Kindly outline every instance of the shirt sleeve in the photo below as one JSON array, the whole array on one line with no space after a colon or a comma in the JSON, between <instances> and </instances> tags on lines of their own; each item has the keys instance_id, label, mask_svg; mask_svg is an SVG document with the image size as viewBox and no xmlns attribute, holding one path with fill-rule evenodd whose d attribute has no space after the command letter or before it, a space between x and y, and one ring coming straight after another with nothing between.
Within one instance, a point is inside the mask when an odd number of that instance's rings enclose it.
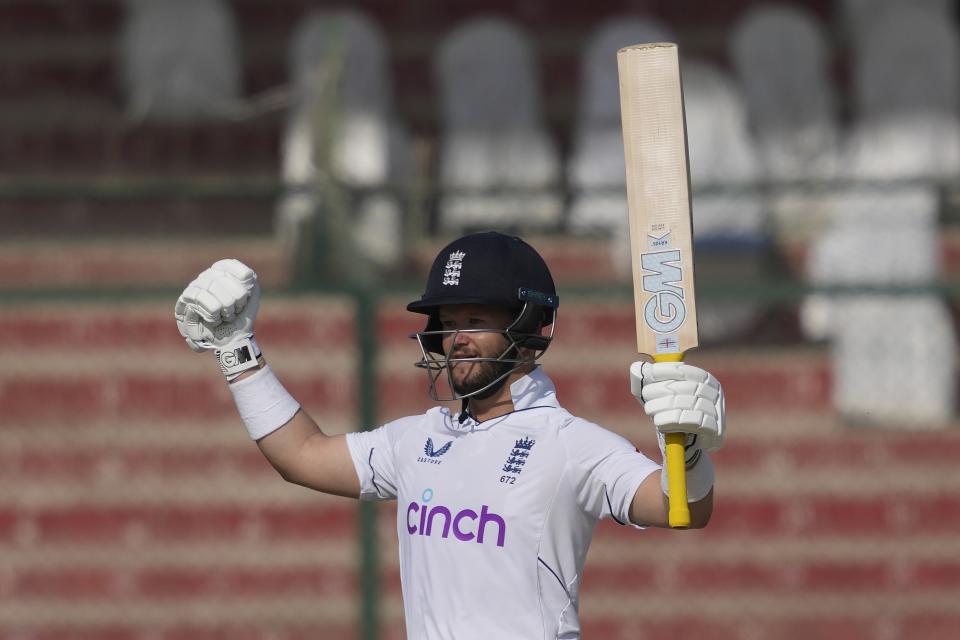
<instances>
[{"instance_id":1,"label":"shirt sleeve","mask_svg":"<svg viewBox=\"0 0 960 640\"><path fill-rule=\"evenodd\" d=\"M399 432L402 428L401 421L394 421L371 431L350 433L346 434L346 440L360 484L360 500L380 501L396 498L398 481L395 454L395 444Z\"/></svg>"},{"instance_id":2,"label":"shirt sleeve","mask_svg":"<svg viewBox=\"0 0 960 640\"><path fill-rule=\"evenodd\" d=\"M632 501L640 484L651 474L660 470L661 466L640 453L628 440L597 425L579 419L575 419L561 434L576 475L578 503L583 510L598 519L612 519L619 524L645 528L631 523L629 513Z\"/></svg>"}]
</instances>

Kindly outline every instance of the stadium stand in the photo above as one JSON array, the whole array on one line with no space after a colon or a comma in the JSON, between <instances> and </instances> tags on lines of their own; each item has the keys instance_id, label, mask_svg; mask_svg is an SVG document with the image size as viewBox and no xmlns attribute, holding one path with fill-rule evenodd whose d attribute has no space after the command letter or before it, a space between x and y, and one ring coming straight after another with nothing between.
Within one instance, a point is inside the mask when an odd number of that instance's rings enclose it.
<instances>
[{"instance_id":1,"label":"stadium stand","mask_svg":"<svg viewBox=\"0 0 960 640\"><path fill-rule=\"evenodd\" d=\"M683 87L687 121L691 187L696 199L695 235L696 267L705 279L719 279L735 267L759 280L768 265L767 257L771 249L766 204L758 187L761 174L753 139L748 130L744 104L738 89L727 75L714 65L688 59L683 71ZM763 305L740 300L730 301L716 299L706 301L698 306L698 321L701 339L707 344L729 341L749 334L763 310Z\"/></svg>"},{"instance_id":2,"label":"stadium stand","mask_svg":"<svg viewBox=\"0 0 960 640\"><path fill-rule=\"evenodd\" d=\"M620 117L619 89L616 65L609 64L619 48L640 42L672 41L674 34L659 22L631 16L618 16L607 20L595 27L584 47L580 68L581 79L571 152L566 166L568 187L571 193L567 222L568 232L578 235L594 235L606 238L623 238L627 232L624 159ZM629 248L618 247L611 253L617 269L622 273L629 273Z\"/></svg>"},{"instance_id":3,"label":"stadium stand","mask_svg":"<svg viewBox=\"0 0 960 640\"><path fill-rule=\"evenodd\" d=\"M282 379L314 414L339 431L357 428L358 331L354 300L342 294L285 291L293 278L288 253L274 237L274 210L286 187L282 174L286 111L189 123L128 121L119 46L132 5L116 0L6 0L0 11L0 431L0 640L344 640L357 638L360 613L357 511L354 502L313 494L284 483L246 439L214 364L187 351L172 325L172 302L182 285L215 259L231 254L257 267L267 292L258 333ZM838 416L834 391L846 349L918 353L892 333L856 329L894 312L886 306L861 314L832 350L799 330L799 302L819 258L808 259L812 240L828 225L892 223L896 232L926 234L924 260L890 261L891 239L870 235L876 254L841 243L851 282L890 283L893 274L909 273L910 286L936 278L956 284L960 265L955 168L947 151L930 164L910 146L896 172L863 164L874 176L931 167L944 171L937 189L890 194L897 210L888 215L855 192L839 218L826 203L792 227L778 217L774 235L794 279L773 291L751 273L703 293L764 302L768 307L751 338L699 350L689 358L719 375L727 390L731 435L716 460L721 480L715 518L708 529L679 535L661 531L635 532L607 523L599 528L587 562L581 606L585 637L618 639L953 640L960 622L960 432L955 414L919 425L907 419L866 431ZM563 301L556 343L547 357L565 406L625 434L651 455L657 446L626 386L625 371L635 352L633 306L602 238L566 235L532 238L555 270ZM436 171L443 118L433 63L446 36L478 15L472 4L433 0L402 4L359 0L352 4L383 31L395 113L415 142L420 179ZM490 0L483 8L523 30L540 74L542 131L557 144L558 163L582 149L573 128L586 75L580 64L594 28L630 9L624 2L557 3ZM233 0L228 6L236 29L240 97L245 106L290 80L290 45L315 4L301 0ZM836 2L796 2L816 23L814 68L778 74L785 82L800 76L823 101L816 115L831 146L862 121L856 97L858 54ZM654 3L656 15L636 17L670 26L688 58L734 74L743 88L751 133L763 125L728 39L743 17L769 3L739 0L713 3ZM374 319L380 343L376 387L382 421L423 408L426 399L407 335L421 324L402 309L407 291L385 298ZM395 532L389 504L379 520L382 639L403 638ZM956 292L947 305L926 293L910 299L939 333L956 320ZM395 273L405 278L421 272L446 236L437 233L413 246ZM901 382L931 381L953 347L945 342L925 363L905 362ZM924 394L927 409L950 395L949 382ZM787 167L820 167L795 146ZM883 135L869 156L905 147ZM761 171L777 167L758 137ZM860 2L870 17L876 2Z\"/></svg>"},{"instance_id":4,"label":"stadium stand","mask_svg":"<svg viewBox=\"0 0 960 640\"><path fill-rule=\"evenodd\" d=\"M178 122L223 117L236 112L241 91L240 47L230 5L218 0L173 0L169 2L130 2L121 38L120 59L122 66L122 86L128 117L134 121L147 120Z\"/></svg>"},{"instance_id":5,"label":"stadium stand","mask_svg":"<svg viewBox=\"0 0 960 640\"><path fill-rule=\"evenodd\" d=\"M435 66L442 109L442 130L438 153L438 182L441 193L438 206L439 228L448 234L492 227L540 232L559 229L562 201L559 186L561 165L556 143L545 128L542 120L540 77L533 50L522 30L502 18L477 18L458 26L445 37L438 52Z\"/></svg>"},{"instance_id":6,"label":"stadium stand","mask_svg":"<svg viewBox=\"0 0 960 640\"><path fill-rule=\"evenodd\" d=\"M938 250L940 191L936 183L916 183L957 176L960 171L960 121L957 110L960 85L957 30L924 7L895 7L874 18L857 41L853 81L855 114L844 165L854 184L832 197L828 227L811 245L808 277L815 285L928 286L942 278ZM835 339L835 400L839 411L861 421L898 424L904 422L943 424L954 411L956 400L956 345L953 322L941 297L920 294L909 297L850 298L843 296L818 301L826 318L817 319ZM907 407L893 400L894 391L919 400ZM872 391L860 387L856 381L872 378ZM915 373L924 367L935 383ZM910 73L911 65L921 65L925 73ZM903 331L906 326L923 326L922 332Z\"/></svg>"},{"instance_id":7,"label":"stadium stand","mask_svg":"<svg viewBox=\"0 0 960 640\"><path fill-rule=\"evenodd\" d=\"M277 227L282 245L294 251L307 223L317 216L322 219L316 232L342 239L326 243L330 248L349 238L348 251L354 264L366 262L385 270L396 266L402 258L404 230L401 198L395 187L410 184L416 176L410 141L394 110L387 44L377 25L364 14L351 10L317 11L306 17L293 35L290 48L290 73L293 96L283 141L282 173L285 192L277 210Z\"/></svg>"},{"instance_id":8,"label":"stadium stand","mask_svg":"<svg viewBox=\"0 0 960 640\"><path fill-rule=\"evenodd\" d=\"M836 172L839 141L838 99L831 67L834 53L828 45L825 27L814 13L793 5L762 3L747 11L737 23L729 38L729 51L732 65L744 94L752 132L756 140L761 166L767 180L782 182L833 178Z\"/></svg>"}]
</instances>

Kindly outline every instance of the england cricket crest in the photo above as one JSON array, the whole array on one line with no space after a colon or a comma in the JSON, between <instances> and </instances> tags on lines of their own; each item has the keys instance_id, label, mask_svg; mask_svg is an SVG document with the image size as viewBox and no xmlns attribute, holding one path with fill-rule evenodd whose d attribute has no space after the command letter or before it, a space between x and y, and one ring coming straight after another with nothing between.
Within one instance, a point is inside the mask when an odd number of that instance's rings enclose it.
<instances>
[{"instance_id":1,"label":"england cricket crest","mask_svg":"<svg viewBox=\"0 0 960 640\"><path fill-rule=\"evenodd\" d=\"M459 285L463 261L466 255L464 251L456 251L451 253L445 266L444 275L442 285L452 286Z\"/></svg>"},{"instance_id":2,"label":"england cricket crest","mask_svg":"<svg viewBox=\"0 0 960 640\"><path fill-rule=\"evenodd\" d=\"M520 474L525 464L536 441L527 437L516 441L502 468L503 472L511 474Z\"/></svg>"}]
</instances>

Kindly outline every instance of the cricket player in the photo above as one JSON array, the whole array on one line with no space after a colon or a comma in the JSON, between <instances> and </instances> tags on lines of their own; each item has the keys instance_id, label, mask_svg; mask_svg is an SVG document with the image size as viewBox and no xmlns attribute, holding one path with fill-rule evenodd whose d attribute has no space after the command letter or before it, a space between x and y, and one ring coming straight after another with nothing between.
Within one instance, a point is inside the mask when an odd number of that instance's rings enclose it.
<instances>
[{"instance_id":1,"label":"cricket player","mask_svg":"<svg viewBox=\"0 0 960 640\"><path fill-rule=\"evenodd\" d=\"M415 640L534 639L580 638L578 603L583 566L594 528L601 518L638 529L669 526L662 466L646 457L622 437L564 410L551 378L536 362L552 342L559 300L547 265L532 247L519 238L488 231L457 239L440 252L430 270L424 295L406 308L425 317L425 329L415 335L433 399L462 400L459 413L440 405L421 415L400 418L371 431L330 436L305 412L272 372L254 338L254 322L259 302L257 275L237 260L220 260L189 284L177 302L175 313L179 330L192 350L214 350L250 437L285 480L324 492L365 500L396 500L402 588L408 637ZM714 469L707 452L719 448L724 436L724 396L718 381L706 371L684 363L634 363L629 370L631 390L652 417L662 445L664 432L685 432L688 498L692 527L706 526L712 511Z\"/></svg>"}]
</instances>

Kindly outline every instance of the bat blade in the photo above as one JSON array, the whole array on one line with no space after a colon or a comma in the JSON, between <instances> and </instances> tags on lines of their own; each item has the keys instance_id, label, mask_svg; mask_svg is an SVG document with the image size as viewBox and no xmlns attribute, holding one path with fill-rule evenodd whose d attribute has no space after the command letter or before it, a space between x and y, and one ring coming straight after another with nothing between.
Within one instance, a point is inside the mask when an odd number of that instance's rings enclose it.
<instances>
[{"instance_id":1,"label":"bat blade","mask_svg":"<svg viewBox=\"0 0 960 640\"><path fill-rule=\"evenodd\" d=\"M698 338L694 284L693 242L687 145L678 51L676 45L667 42L629 46L618 52L619 79L635 301L638 351L644 354L677 358L684 352L698 346Z\"/></svg>"},{"instance_id":2,"label":"bat blade","mask_svg":"<svg viewBox=\"0 0 960 640\"><path fill-rule=\"evenodd\" d=\"M694 277L692 216L685 121L678 49L673 43L652 43L626 47L617 53L625 161L638 351L658 361L682 361L684 352L698 346ZM668 433L666 437L665 453L668 481L670 527L689 528L690 516L687 501L683 433Z\"/></svg>"}]
</instances>

